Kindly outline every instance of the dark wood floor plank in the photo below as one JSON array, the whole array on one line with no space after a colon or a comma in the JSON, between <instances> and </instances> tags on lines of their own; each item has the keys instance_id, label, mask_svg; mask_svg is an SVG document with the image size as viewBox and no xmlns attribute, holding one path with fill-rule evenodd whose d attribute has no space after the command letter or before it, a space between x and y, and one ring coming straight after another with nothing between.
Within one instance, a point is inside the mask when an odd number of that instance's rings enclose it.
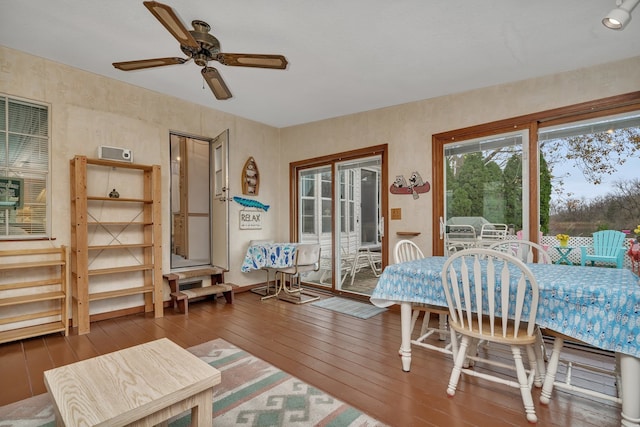
<instances>
[{"instance_id":1,"label":"dark wood floor plank","mask_svg":"<svg viewBox=\"0 0 640 427\"><path fill-rule=\"evenodd\" d=\"M14 387L0 387L0 405L21 400L43 389L42 371L159 338L166 337L186 348L217 338L222 338L306 382L392 426L522 426L527 424L518 390L495 384L476 378L463 377L454 398L447 397L446 390L452 362L446 355L414 347L411 373L403 372L398 354L400 342L400 318L398 310L390 310L366 320L340 314L308 304L297 305L275 300L261 301L257 295L246 292L236 294L234 304L228 304L222 299L190 303L188 316L168 308L163 318L154 319L152 313L127 316L92 323L90 334L79 336L75 330L67 337L53 336L0 345L0 379L9 378ZM538 404L539 390L533 392L540 426L580 425L590 427L616 426L620 424L620 406L556 389L549 407ZM612 362L610 357L579 354L577 358L585 358L606 366ZM578 374L580 381L607 384L604 378L590 374Z\"/></svg>"},{"instance_id":2,"label":"dark wood floor plank","mask_svg":"<svg viewBox=\"0 0 640 427\"><path fill-rule=\"evenodd\" d=\"M23 399L32 395L28 372L28 367L23 350L22 340L18 342L5 343L0 345L0 376L3 384L0 388L0 405L5 405Z\"/></svg>"},{"instance_id":3,"label":"dark wood floor plank","mask_svg":"<svg viewBox=\"0 0 640 427\"><path fill-rule=\"evenodd\" d=\"M43 379L43 372L55 367L53 361L45 344L45 337L39 337L26 340L23 341L24 352L31 384L31 391L33 395L41 394L47 392Z\"/></svg>"}]
</instances>

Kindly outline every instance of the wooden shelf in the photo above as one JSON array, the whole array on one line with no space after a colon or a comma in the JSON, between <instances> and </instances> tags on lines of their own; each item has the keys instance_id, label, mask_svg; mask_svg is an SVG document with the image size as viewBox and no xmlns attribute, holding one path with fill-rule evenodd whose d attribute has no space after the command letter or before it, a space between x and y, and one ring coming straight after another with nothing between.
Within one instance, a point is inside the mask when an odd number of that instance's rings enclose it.
<instances>
[{"instance_id":1,"label":"wooden shelf","mask_svg":"<svg viewBox=\"0 0 640 427\"><path fill-rule=\"evenodd\" d=\"M53 333L62 332L66 335L68 330L66 322L56 322L52 323L42 324L0 332L0 343L4 343L12 341L24 339Z\"/></svg>"},{"instance_id":2,"label":"wooden shelf","mask_svg":"<svg viewBox=\"0 0 640 427\"><path fill-rule=\"evenodd\" d=\"M89 159L84 156L76 156L70 161L71 189L71 275L73 319L80 335L90 332L90 303L94 301L143 294L145 312L154 312L155 317L163 317L162 246L161 174L160 166L135 164L99 159ZM109 174L115 174L115 181L121 173L130 182L134 192L126 197L114 198L87 194L88 183L102 172L100 167L107 167ZM95 280L96 276L104 276L119 274L117 280L113 280L113 287L130 285L124 289L116 289L97 292L92 291L91 279ZM98 241L93 245L89 245L90 230L98 236L101 228L115 231L112 236L130 237ZM121 221L122 217L118 212L128 208L128 203L141 210L135 221ZM89 208L96 206L96 202L106 202L100 206L100 221L90 215ZM127 252L132 249L139 249L140 261L136 263ZM89 251L93 253L91 261L95 268L89 269ZM118 244L119 240L139 242ZM117 267L100 268L107 265L117 265ZM101 262L101 256L110 262ZM113 262L118 256L123 260Z\"/></svg>"},{"instance_id":3,"label":"wooden shelf","mask_svg":"<svg viewBox=\"0 0 640 427\"><path fill-rule=\"evenodd\" d=\"M0 307L7 306L43 301L62 299L66 298L66 294L60 290L55 292L50 292L37 294L12 297L4 298L0 299Z\"/></svg>"},{"instance_id":4,"label":"wooden shelf","mask_svg":"<svg viewBox=\"0 0 640 427\"><path fill-rule=\"evenodd\" d=\"M22 281L18 283L14 283L0 284L0 291L12 289L17 289L43 286L56 285L60 283L60 278L49 278L51 279L46 279L26 282Z\"/></svg>"},{"instance_id":5,"label":"wooden shelf","mask_svg":"<svg viewBox=\"0 0 640 427\"><path fill-rule=\"evenodd\" d=\"M133 295L152 293L154 290L154 286L144 286L142 287L136 287L102 292L89 294L89 301L94 301L114 298Z\"/></svg>"},{"instance_id":6,"label":"wooden shelf","mask_svg":"<svg viewBox=\"0 0 640 427\"><path fill-rule=\"evenodd\" d=\"M60 266L65 264L67 262L64 260L52 260L50 261L38 261L34 262L14 263L9 263L0 265L0 270L25 269L31 269L40 267L55 266Z\"/></svg>"},{"instance_id":7,"label":"wooden shelf","mask_svg":"<svg viewBox=\"0 0 640 427\"><path fill-rule=\"evenodd\" d=\"M148 199L126 198L115 198L99 196L87 196L87 200L90 201L96 201L119 202L127 202L142 203L149 204L153 203L153 200Z\"/></svg>"},{"instance_id":8,"label":"wooden shelf","mask_svg":"<svg viewBox=\"0 0 640 427\"><path fill-rule=\"evenodd\" d=\"M0 277L0 313L3 308L14 307L18 305L25 306L24 314L9 316L0 314L0 325L5 326L27 322L34 323L28 326L16 327L0 332L0 343L23 339L50 333L63 332L67 336L69 320L67 298L68 293L67 284L67 247L29 250L0 251L0 258L11 258L18 257L29 260L25 262L4 262L0 259L0 270L5 272ZM30 275L45 275L50 277L33 280L19 280L23 270L28 270L29 277L39 277ZM43 292L36 291L44 286L57 288L55 290L47 289ZM13 291L11 296L2 297L6 292ZM58 317L59 321L51 322L51 318ZM17 274L10 275L9 270L15 270Z\"/></svg>"},{"instance_id":9,"label":"wooden shelf","mask_svg":"<svg viewBox=\"0 0 640 427\"><path fill-rule=\"evenodd\" d=\"M115 267L100 269L92 269L88 270L89 277L90 276L121 273L140 271L153 270L154 266L150 264L143 265L135 265L127 266Z\"/></svg>"},{"instance_id":10,"label":"wooden shelf","mask_svg":"<svg viewBox=\"0 0 640 427\"><path fill-rule=\"evenodd\" d=\"M144 248L148 248L153 246L149 243L139 243L137 244L122 244L102 245L98 245L88 246L88 250L110 250L125 249Z\"/></svg>"},{"instance_id":11,"label":"wooden shelf","mask_svg":"<svg viewBox=\"0 0 640 427\"><path fill-rule=\"evenodd\" d=\"M144 226L153 225L153 222L130 221L129 222L123 221L118 222L114 221L99 222L91 221L87 221L87 225L90 226L129 226L127 225Z\"/></svg>"},{"instance_id":12,"label":"wooden shelf","mask_svg":"<svg viewBox=\"0 0 640 427\"><path fill-rule=\"evenodd\" d=\"M399 236L404 236L413 237L417 236L421 234L421 232L407 231L398 231L395 233Z\"/></svg>"}]
</instances>

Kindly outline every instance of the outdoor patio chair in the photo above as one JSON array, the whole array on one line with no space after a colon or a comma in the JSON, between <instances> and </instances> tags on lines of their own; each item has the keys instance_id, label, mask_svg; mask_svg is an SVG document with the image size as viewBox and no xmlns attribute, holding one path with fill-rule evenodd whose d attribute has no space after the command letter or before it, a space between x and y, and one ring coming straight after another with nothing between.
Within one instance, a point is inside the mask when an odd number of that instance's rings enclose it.
<instances>
[{"instance_id":1,"label":"outdoor patio chair","mask_svg":"<svg viewBox=\"0 0 640 427\"><path fill-rule=\"evenodd\" d=\"M457 224L459 225L447 225L445 229L445 248L447 253L451 253L477 246L477 237L475 228L471 225Z\"/></svg>"},{"instance_id":2,"label":"outdoor patio chair","mask_svg":"<svg viewBox=\"0 0 640 427\"><path fill-rule=\"evenodd\" d=\"M455 359L447 390L448 396L454 396L462 373L519 389L528 421L534 424L537 420L531 390L533 384L542 386L542 373L544 369L544 361L540 352L538 328L536 322L539 293L537 281L529 268L520 260L509 254L489 249L474 248L454 253L445 263L442 272L442 281L449 308L449 320L452 340L457 340L456 333L461 335L460 347L454 354ZM475 366L472 370L463 366L468 359L503 368L514 369L511 365L498 361L469 355L471 348L475 349L478 341L505 344L511 348L517 377L517 382L495 371L481 371ZM531 369L526 370L522 359L522 349L526 349Z\"/></svg>"},{"instance_id":3,"label":"outdoor patio chair","mask_svg":"<svg viewBox=\"0 0 640 427\"><path fill-rule=\"evenodd\" d=\"M423 312L423 320L420 333L419 338L412 342L417 343L422 347L449 354L451 353L449 346L441 347L423 342L428 338L435 333L438 333L440 341L445 341L449 332L447 329L447 321L448 309L443 307L439 307L426 304L413 304L410 331L412 334L420 312ZM394 262L399 263L424 258L424 255L420 248L413 242L409 240L401 240L396 243L394 250ZM439 323L438 328L429 328L431 313L435 313L439 315Z\"/></svg>"},{"instance_id":4,"label":"outdoor patio chair","mask_svg":"<svg viewBox=\"0 0 640 427\"><path fill-rule=\"evenodd\" d=\"M487 247L496 242L506 239L508 232L508 227L506 224L491 223L482 225L480 235L478 241L478 247Z\"/></svg>"},{"instance_id":5,"label":"outdoor patio chair","mask_svg":"<svg viewBox=\"0 0 640 427\"><path fill-rule=\"evenodd\" d=\"M626 236L623 232L614 230L604 230L593 233L593 246L581 246L581 265L584 266L589 261L592 266L597 262L609 264L615 264L617 268L622 268L626 249L624 245Z\"/></svg>"},{"instance_id":6,"label":"outdoor patio chair","mask_svg":"<svg viewBox=\"0 0 640 427\"><path fill-rule=\"evenodd\" d=\"M318 271L320 267L320 262L321 248L319 244L300 244L296 246L293 264L291 267L281 268L276 271L276 295L283 291L287 294L299 294L302 290L300 282L302 273L314 271ZM287 281L289 284L287 287Z\"/></svg>"}]
</instances>

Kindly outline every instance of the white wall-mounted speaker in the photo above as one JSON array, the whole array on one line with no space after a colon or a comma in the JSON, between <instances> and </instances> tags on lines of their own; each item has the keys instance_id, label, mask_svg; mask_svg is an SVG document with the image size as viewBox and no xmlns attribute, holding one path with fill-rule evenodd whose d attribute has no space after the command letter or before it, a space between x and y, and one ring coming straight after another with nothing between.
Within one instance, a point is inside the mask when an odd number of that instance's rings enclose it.
<instances>
[{"instance_id":1,"label":"white wall-mounted speaker","mask_svg":"<svg viewBox=\"0 0 640 427\"><path fill-rule=\"evenodd\" d=\"M98 158L100 159L120 161L124 162L133 163L133 155L132 150L123 148L106 146L98 146Z\"/></svg>"}]
</instances>

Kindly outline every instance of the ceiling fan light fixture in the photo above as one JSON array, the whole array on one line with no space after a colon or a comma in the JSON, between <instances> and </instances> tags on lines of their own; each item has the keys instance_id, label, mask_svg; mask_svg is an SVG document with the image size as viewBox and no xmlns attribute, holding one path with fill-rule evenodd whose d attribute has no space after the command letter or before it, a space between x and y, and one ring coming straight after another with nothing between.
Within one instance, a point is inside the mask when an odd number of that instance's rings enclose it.
<instances>
[{"instance_id":1,"label":"ceiling fan light fixture","mask_svg":"<svg viewBox=\"0 0 640 427\"><path fill-rule=\"evenodd\" d=\"M627 0L623 1L619 0L616 3L617 7L608 13L602 21L603 25L610 29L621 30L631 21L631 13L638 4L640 0Z\"/></svg>"}]
</instances>

